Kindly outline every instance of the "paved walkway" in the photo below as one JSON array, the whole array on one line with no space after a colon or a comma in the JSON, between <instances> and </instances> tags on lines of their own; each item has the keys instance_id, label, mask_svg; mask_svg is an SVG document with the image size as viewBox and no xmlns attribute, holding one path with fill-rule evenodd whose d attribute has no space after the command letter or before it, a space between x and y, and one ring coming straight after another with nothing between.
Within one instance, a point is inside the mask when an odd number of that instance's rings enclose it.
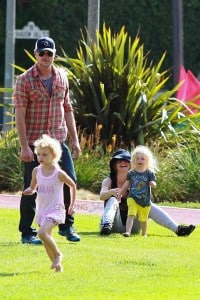
<instances>
[{"instance_id":1,"label":"paved walkway","mask_svg":"<svg viewBox=\"0 0 200 300\"><path fill-rule=\"evenodd\" d=\"M200 225L200 209L177 208L173 207L168 207L162 206L163 210L167 212L177 223L182 224L187 224ZM103 211L103 202L101 201L89 200L77 200L75 206L76 213L81 214L94 214L101 215ZM20 201L20 196L16 195L12 195L0 194L0 208L4 208L19 209Z\"/></svg>"}]
</instances>

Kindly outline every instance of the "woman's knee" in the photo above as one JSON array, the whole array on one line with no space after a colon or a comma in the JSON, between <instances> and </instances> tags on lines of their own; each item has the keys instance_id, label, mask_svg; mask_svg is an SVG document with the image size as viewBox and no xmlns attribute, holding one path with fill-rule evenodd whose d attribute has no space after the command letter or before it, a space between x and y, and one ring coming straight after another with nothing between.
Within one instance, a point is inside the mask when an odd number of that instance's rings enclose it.
<instances>
[{"instance_id":1,"label":"woman's knee","mask_svg":"<svg viewBox=\"0 0 200 300\"><path fill-rule=\"evenodd\" d=\"M107 201L105 207L106 208L111 208L117 210L117 209L119 206L119 204L116 198L114 197L110 197Z\"/></svg>"}]
</instances>

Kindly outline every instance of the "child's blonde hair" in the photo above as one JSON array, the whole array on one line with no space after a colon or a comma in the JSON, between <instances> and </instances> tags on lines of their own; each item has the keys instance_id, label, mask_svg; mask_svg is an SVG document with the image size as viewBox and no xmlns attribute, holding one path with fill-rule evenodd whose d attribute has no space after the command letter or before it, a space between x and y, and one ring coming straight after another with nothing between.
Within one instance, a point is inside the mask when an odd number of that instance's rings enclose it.
<instances>
[{"instance_id":1,"label":"child's blonde hair","mask_svg":"<svg viewBox=\"0 0 200 300\"><path fill-rule=\"evenodd\" d=\"M52 138L48 135L47 134L43 134L41 138L40 138L34 142L35 150L36 155L37 153L39 148L43 148L48 147L53 155L54 156L53 161L54 163L58 163L61 157L62 153L62 149L59 141L53 138Z\"/></svg>"},{"instance_id":2,"label":"child's blonde hair","mask_svg":"<svg viewBox=\"0 0 200 300\"><path fill-rule=\"evenodd\" d=\"M131 168L134 169L135 169L136 165L136 155L139 153L144 154L147 159L147 168L151 171L155 173L158 171L159 171L158 164L156 159L151 151L148 147L140 145L139 145L132 151L131 156Z\"/></svg>"}]
</instances>

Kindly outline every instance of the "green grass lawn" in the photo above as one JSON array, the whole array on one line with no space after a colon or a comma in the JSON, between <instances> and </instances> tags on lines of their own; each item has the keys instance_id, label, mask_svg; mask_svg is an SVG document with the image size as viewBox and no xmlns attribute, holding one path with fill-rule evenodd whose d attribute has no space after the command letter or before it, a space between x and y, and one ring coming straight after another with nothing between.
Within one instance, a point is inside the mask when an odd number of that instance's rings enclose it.
<instances>
[{"instance_id":1,"label":"green grass lawn","mask_svg":"<svg viewBox=\"0 0 200 300\"><path fill-rule=\"evenodd\" d=\"M64 273L56 273L50 269L50 262L42 246L24 245L20 244L20 234L18 230L19 211L14 209L1 209L0 228L0 299L32 299L100 299L104 300L111 299L153 299L174 299L189 300L200 299L200 275L199 271L200 253L200 227L197 227L190 237L178 237L172 232L157 225L149 220L148 237L144 239L141 235L133 236L128 239L118 234L114 234L108 237L101 237L98 232L99 216L87 215L75 215L76 228L81 237L81 242L71 243L64 238L58 235L55 229L54 234L55 238L64 255L63 263Z\"/></svg>"}]
</instances>

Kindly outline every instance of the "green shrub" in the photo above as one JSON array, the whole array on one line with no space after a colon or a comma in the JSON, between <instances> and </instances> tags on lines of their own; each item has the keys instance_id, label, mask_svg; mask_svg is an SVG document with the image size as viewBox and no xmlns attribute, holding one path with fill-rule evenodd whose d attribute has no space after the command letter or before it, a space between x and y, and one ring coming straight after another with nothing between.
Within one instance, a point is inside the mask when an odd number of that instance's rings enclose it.
<instances>
[{"instance_id":1,"label":"green shrub","mask_svg":"<svg viewBox=\"0 0 200 300\"><path fill-rule=\"evenodd\" d=\"M198 138L194 140L191 136L187 143L181 144L177 144L177 146L172 148L168 148L167 150L160 153L159 155L160 171L157 175L158 185L156 189L155 196L156 201L165 201L165 200L174 202L175 201L200 201L199 171L200 167L200 141Z\"/></svg>"},{"instance_id":2,"label":"green shrub","mask_svg":"<svg viewBox=\"0 0 200 300\"><path fill-rule=\"evenodd\" d=\"M10 130L12 131L8 131L5 135L0 136L0 190L15 191L21 190L23 185L23 169L21 161L19 155L20 148L19 145L19 141L15 130Z\"/></svg>"},{"instance_id":3,"label":"green shrub","mask_svg":"<svg viewBox=\"0 0 200 300\"><path fill-rule=\"evenodd\" d=\"M191 138L187 143L185 142L176 146L165 148L159 144L150 146L154 151L159 163L160 170L157 174L157 188L153 190L154 198L154 202L159 202L168 201L172 202L183 201L200 201L199 173L200 165L200 140ZM78 160L74 161L78 182L78 189L85 189L98 194L100 190L102 180L109 175L109 163L114 146L106 149L104 144L99 141L97 134L95 138L92 136L86 137L82 135L80 141L82 152ZM6 191L15 192L21 190L23 186L23 170L19 155L20 148L18 139L15 130L12 130L4 136L0 138L0 191Z\"/></svg>"},{"instance_id":4,"label":"green shrub","mask_svg":"<svg viewBox=\"0 0 200 300\"><path fill-rule=\"evenodd\" d=\"M104 153L103 149L98 150L88 151L85 150L82 154L76 162L75 160L75 168L78 180L78 188L83 188L92 192L98 194L100 190L102 180L109 174L109 170L108 168L109 164L110 156Z\"/></svg>"}]
</instances>

